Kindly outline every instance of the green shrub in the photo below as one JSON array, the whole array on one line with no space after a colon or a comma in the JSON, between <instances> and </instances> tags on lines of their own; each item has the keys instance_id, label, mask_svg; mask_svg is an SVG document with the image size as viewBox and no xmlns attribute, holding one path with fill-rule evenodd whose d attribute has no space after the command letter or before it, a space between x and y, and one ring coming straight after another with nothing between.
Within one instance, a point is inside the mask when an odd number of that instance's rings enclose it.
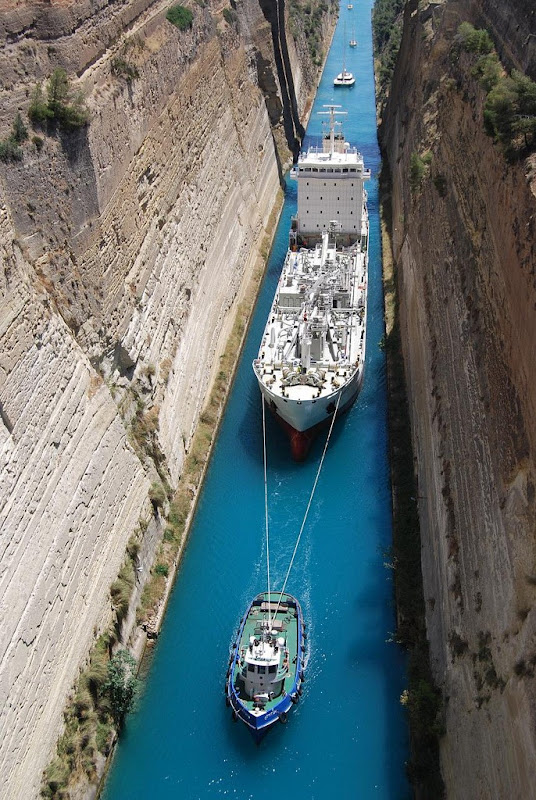
<instances>
[{"instance_id":1,"label":"green shrub","mask_svg":"<svg viewBox=\"0 0 536 800\"><path fill-rule=\"evenodd\" d=\"M125 58L117 57L111 61L111 70L113 75L120 78L124 78L129 83L135 79L139 78L139 72L136 66L126 61Z\"/></svg>"},{"instance_id":2,"label":"green shrub","mask_svg":"<svg viewBox=\"0 0 536 800\"><path fill-rule=\"evenodd\" d=\"M21 161L23 156L21 149L15 141L10 136L10 138L4 140L0 140L0 160L4 162L15 161Z\"/></svg>"},{"instance_id":3,"label":"green shrub","mask_svg":"<svg viewBox=\"0 0 536 800\"><path fill-rule=\"evenodd\" d=\"M39 153L42 149L44 145L44 141L42 137L36 135L32 137L32 142L36 148L36 149Z\"/></svg>"},{"instance_id":4,"label":"green shrub","mask_svg":"<svg viewBox=\"0 0 536 800\"><path fill-rule=\"evenodd\" d=\"M156 508L162 508L166 502L167 498L166 492L164 486L158 482L153 482L149 490L149 497L151 501Z\"/></svg>"},{"instance_id":5,"label":"green shrub","mask_svg":"<svg viewBox=\"0 0 536 800\"><path fill-rule=\"evenodd\" d=\"M501 77L502 69L496 52L484 55L479 58L472 71L472 75L478 78L484 89L488 92L498 83Z\"/></svg>"},{"instance_id":6,"label":"green shrub","mask_svg":"<svg viewBox=\"0 0 536 800\"><path fill-rule=\"evenodd\" d=\"M165 18L171 23L181 30L185 30L192 27L193 19L193 13L185 7L181 5L173 5L168 11Z\"/></svg>"},{"instance_id":7,"label":"green shrub","mask_svg":"<svg viewBox=\"0 0 536 800\"><path fill-rule=\"evenodd\" d=\"M235 12L231 9L227 7L223 9L223 16L228 25L233 25L236 19L236 15Z\"/></svg>"},{"instance_id":8,"label":"green shrub","mask_svg":"<svg viewBox=\"0 0 536 800\"><path fill-rule=\"evenodd\" d=\"M417 152L412 152L410 159L410 177L409 179L411 192L414 193L420 189L422 181L426 171L426 165L424 161Z\"/></svg>"},{"instance_id":9,"label":"green shrub","mask_svg":"<svg viewBox=\"0 0 536 800\"><path fill-rule=\"evenodd\" d=\"M45 774L45 787L42 793L44 797L54 797L56 793L67 785L69 774L69 768L67 764L58 758L57 758L47 767Z\"/></svg>"},{"instance_id":10,"label":"green shrub","mask_svg":"<svg viewBox=\"0 0 536 800\"><path fill-rule=\"evenodd\" d=\"M100 721L97 723L96 738L96 744L97 750L105 755L108 755L110 747L110 741L112 729L111 725L106 722Z\"/></svg>"},{"instance_id":11,"label":"green shrub","mask_svg":"<svg viewBox=\"0 0 536 800\"><path fill-rule=\"evenodd\" d=\"M22 120L20 113L17 113L13 126L12 139L19 144L28 139L28 131Z\"/></svg>"},{"instance_id":12,"label":"green shrub","mask_svg":"<svg viewBox=\"0 0 536 800\"><path fill-rule=\"evenodd\" d=\"M165 531L164 529L163 540L166 542L172 542L176 540L176 537L174 528L170 526L166 526Z\"/></svg>"},{"instance_id":13,"label":"green shrub","mask_svg":"<svg viewBox=\"0 0 536 800\"><path fill-rule=\"evenodd\" d=\"M42 85L38 83L33 92L28 113L29 119L33 125L44 126L47 122L53 118L53 113L49 107L43 93Z\"/></svg>"},{"instance_id":14,"label":"green shrub","mask_svg":"<svg viewBox=\"0 0 536 800\"><path fill-rule=\"evenodd\" d=\"M76 129L85 126L88 122L89 114L84 102L82 94L79 92L73 95L67 74L64 69L56 68L50 77L47 84L46 100L41 84L37 85L33 93L28 112L29 118L33 125L44 127L50 124L56 124L67 131Z\"/></svg>"},{"instance_id":15,"label":"green shrub","mask_svg":"<svg viewBox=\"0 0 536 800\"><path fill-rule=\"evenodd\" d=\"M109 657L108 650L109 638L105 636L101 636L97 641L91 653L89 666L86 676L88 688L94 698L97 698L106 680Z\"/></svg>"},{"instance_id":16,"label":"green shrub","mask_svg":"<svg viewBox=\"0 0 536 800\"><path fill-rule=\"evenodd\" d=\"M127 616L132 590L135 582L133 565L131 560L127 559L120 571L118 577L112 584L110 588L110 593L114 609L116 613L118 624Z\"/></svg>"},{"instance_id":17,"label":"green shrub","mask_svg":"<svg viewBox=\"0 0 536 800\"><path fill-rule=\"evenodd\" d=\"M508 150L533 147L536 139L536 84L528 77L517 71L513 71L511 76L502 78L489 93L484 107L484 121L487 132L503 143Z\"/></svg>"},{"instance_id":18,"label":"green shrub","mask_svg":"<svg viewBox=\"0 0 536 800\"><path fill-rule=\"evenodd\" d=\"M138 684L136 677L136 661L126 649L121 649L109 660L107 680L103 687L103 691L109 698L111 711L116 724L120 729L126 715L132 706L135 696Z\"/></svg>"},{"instance_id":19,"label":"green shrub","mask_svg":"<svg viewBox=\"0 0 536 800\"><path fill-rule=\"evenodd\" d=\"M155 567L154 571L155 571L156 574L165 577L169 576L168 575L169 569L167 565L162 563L158 563Z\"/></svg>"},{"instance_id":20,"label":"green shrub","mask_svg":"<svg viewBox=\"0 0 536 800\"><path fill-rule=\"evenodd\" d=\"M468 22L464 22L459 26L456 41L466 52L481 54L488 54L492 52L494 48L493 43L489 34L485 29L477 29Z\"/></svg>"}]
</instances>

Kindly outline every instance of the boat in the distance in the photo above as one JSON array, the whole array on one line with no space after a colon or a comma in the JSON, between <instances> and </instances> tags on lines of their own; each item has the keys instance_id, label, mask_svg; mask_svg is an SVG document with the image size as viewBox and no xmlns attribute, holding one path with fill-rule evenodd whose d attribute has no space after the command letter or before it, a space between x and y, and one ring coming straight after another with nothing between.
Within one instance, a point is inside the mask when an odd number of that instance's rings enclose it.
<instances>
[{"instance_id":1,"label":"boat in the distance","mask_svg":"<svg viewBox=\"0 0 536 800\"><path fill-rule=\"evenodd\" d=\"M346 70L343 65L343 70L335 77L333 82L335 86L353 86L355 83L355 78L352 73Z\"/></svg>"},{"instance_id":2,"label":"boat in the distance","mask_svg":"<svg viewBox=\"0 0 536 800\"><path fill-rule=\"evenodd\" d=\"M226 685L226 702L232 709L234 719L243 721L258 742L276 722L286 723L288 713L298 701L302 691L301 685L304 679L305 628L300 604L292 595L274 591L261 593L254 598L240 624L237 638L231 655Z\"/></svg>"},{"instance_id":3,"label":"boat in the distance","mask_svg":"<svg viewBox=\"0 0 536 800\"><path fill-rule=\"evenodd\" d=\"M298 212L292 223L291 242L265 328L258 356L253 363L254 371L268 406L289 435L293 457L297 460L304 459L318 430L353 403L361 387L365 360L368 264L368 210L364 181L370 178L370 171L365 169L361 153L347 143L335 119L339 106L330 105L327 112L320 112L329 116L329 131L324 134L322 148L311 147L300 156L293 172L298 184Z\"/></svg>"},{"instance_id":4,"label":"boat in the distance","mask_svg":"<svg viewBox=\"0 0 536 800\"><path fill-rule=\"evenodd\" d=\"M343 86L350 87L355 84L355 78L351 72L346 69L345 63L346 51L346 27L344 27L343 40L344 40L343 55L343 60L342 71L335 77L333 82L335 86Z\"/></svg>"}]
</instances>

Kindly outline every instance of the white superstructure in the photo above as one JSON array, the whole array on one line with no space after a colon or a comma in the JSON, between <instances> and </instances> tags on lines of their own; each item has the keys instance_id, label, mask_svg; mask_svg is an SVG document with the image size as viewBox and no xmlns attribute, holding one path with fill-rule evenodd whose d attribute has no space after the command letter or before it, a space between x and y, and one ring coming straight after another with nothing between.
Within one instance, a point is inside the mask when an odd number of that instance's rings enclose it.
<instances>
[{"instance_id":1,"label":"white superstructure","mask_svg":"<svg viewBox=\"0 0 536 800\"><path fill-rule=\"evenodd\" d=\"M298 212L292 223L296 244L307 246L321 238L322 231L327 229L330 221L336 220L340 226L339 241L346 243L358 241L361 237L367 219L366 196L364 189L364 181L370 179L370 171L365 169L362 155L345 141L335 116L343 113L335 110L340 106L329 106L329 112L319 112L329 116L329 130L323 137L322 147L310 147L305 153L300 155L292 173L298 184Z\"/></svg>"},{"instance_id":2,"label":"white superstructure","mask_svg":"<svg viewBox=\"0 0 536 800\"><path fill-rule=\"evenodd\" d=\"M335 115L337 106L329 106L329 132L322 148L310 148L298 161L293 173L298 182L298 214L293 220L291 242L267 322L258 356L253 365L260 388L269 406L289 432L295 458L305 457L311 436L305 435L330 419L336 409L343 410L353 402L361 385L365 357L368 260L368 215L363 181L370 177L370 172L364 168L362 156L347 144L336 130Z\"/></svg>"}]
</instances>

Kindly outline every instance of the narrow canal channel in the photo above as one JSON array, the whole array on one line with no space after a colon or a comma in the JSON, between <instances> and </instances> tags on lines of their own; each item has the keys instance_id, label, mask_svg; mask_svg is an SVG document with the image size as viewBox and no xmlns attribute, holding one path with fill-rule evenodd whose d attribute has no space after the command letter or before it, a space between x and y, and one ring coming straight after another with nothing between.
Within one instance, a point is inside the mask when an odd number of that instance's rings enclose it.
<instances>
[{"instance_id":1,"label":"narrow canal channel","mask_svg":"<svg viewBox=\"0 0 536 800\"><path fill-rule=\"evenodd\" d=\"M404 768L408 746L405 716L398 699L404 687L404 656L389 640L395 624L391 573L383 564L391 539L389 471L387 453L385 364L379 344L383 331L377 180L379 157L376 134L370 19L372 0L354 0L353 10L342 3L339 22L309 124L307 144L321 135L319 112L329 102L341 103L348 112L344 126L345 138L360 149L373 177L368 186L371 233L367 358L363 391L351 411L337 422L287 590L300 599L308 626L309 660L303 695L285 725L277 725L257 747L243 724L234 724L224 701L224 684L230 648L240 619L253 595L265 589L264 513L261 400L250 364L255 356L286 250L291 216L296 206L295 186L289 180L284 207L268 269L201 498L190 539L162 629L148 681L136 712L128 719L103 795L106 800L153 800L227 797L265 799L283 794L290 798L404 800L410 796ZM306 464L291 462L287 441L270 418L268 422L268 475L273 589L281 587L312 487L324 440L318 440ZM342 68L342 58L356 77L356 87L333 90L332 79ZM354 50L346 45L353 29L359 44Z\"/></svg>"}]
</instances>

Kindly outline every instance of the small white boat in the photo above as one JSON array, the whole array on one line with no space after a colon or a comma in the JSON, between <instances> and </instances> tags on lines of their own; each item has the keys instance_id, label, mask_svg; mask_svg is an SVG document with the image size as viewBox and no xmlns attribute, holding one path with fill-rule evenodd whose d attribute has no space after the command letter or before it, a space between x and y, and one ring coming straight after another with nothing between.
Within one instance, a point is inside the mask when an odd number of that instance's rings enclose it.
<instances>
[{"instance_id":1,"label":"small white boat","mask_svg":"<svg viewBox=\"0 0 536 800\"><path fill-rule=\"evenodd\" d=\"M353 9L353 4L348 4L347 7L349 10Z\"/></svg>"},{"instance_id":2,"label":"small white boat","mask_svg":"<svg viewBox=\"0 0 536 800\"><path fill-rule=\"evenodd\" d=\"M343 55L343 61L342 70L335 78L333 82L335 86L345 86L349 87L355 84L355 79L352 73L346 70L345 65L345 48L344 46ZM346 42L346 31L344 28L343 40Z\"/></svg>"},{"instance_id":3,"label":"small white boat","mask_svg":"<svg viewBox=\"0 0 536 800\"><path fill-rule=\"evenodd\" d=\"M343 71L337 75L333 82L335 86L351 86L355 84L355 79L352 73L348 71L347 72L343 66Z\"/></svg>"}]
</instances>

